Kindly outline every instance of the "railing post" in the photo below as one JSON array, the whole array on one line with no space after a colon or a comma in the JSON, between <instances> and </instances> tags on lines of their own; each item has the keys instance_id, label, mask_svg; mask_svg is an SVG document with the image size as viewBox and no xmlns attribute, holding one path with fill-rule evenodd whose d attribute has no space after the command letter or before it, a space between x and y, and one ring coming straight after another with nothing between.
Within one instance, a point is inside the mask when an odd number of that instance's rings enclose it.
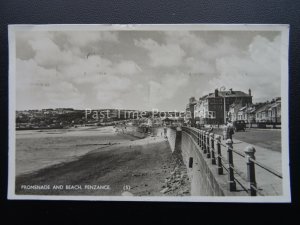
<instances>
[{"instance_id":1,"label":"railing post","mask_svg":"<svg viewBox=\"0 0 300 225\"><path fill-rule=\"evenodd\" d=\"M200 130L200 134L201 138L200 143L201 141L201 150L204 150L203 137L203 132L204 131Z\"/></svg>"},{"instance_id":2,"label":"railing post","mask_svg":"<svg viewBox=\"0 0 300 225\"><path fill-rule=\"evenodd\" d=\"M247 146L244 152L245 152L247 168L247 180L249 184L249 195L252 196L256 196L257 194L256 188L257 188L255 173L255 165L253 161L251 159L255 160L255 153L256 151L254 147L252 146Z\"/></svg>"},{"instance_id":3,"label":"railing post","mask_svg":"<svg viewBox=\"0 0 300 225\"><path fill-rule=\"evenodd\" d=\"M193 157L189 157L189 168L192 168L193 166Z\"/></svg>"},{"instance_id":4,"label":"railing post","mask_svg":"<svg viewBox=\"0 0 300 225\"><path fill-rule=\"evenodd\" d=\"M205 139L205 131L202 130L202 149L204 153L206 152Z\"/></svg>"},{"instance_id":5,"label":"railing post","mask_svg":"<svg viewBox=\"0 0 300 225\"><path fill-rule=\"evenodd\" d=\"M222 158L221 149L221 137L220 135L216 135L217 147L217 167L218 165L217 170L219 175L222 175L223 173L222 159L221 156Z\"/></svg>"},{"instance_id":6,"label":"railing post","mask_svg":"<svg viewBox=\"0 0 300 225\"><path fill-rule=\"evenodd\" d=\"M236 189L236 183L234 179L233 161L233 150L232 152L233 147L233 143L231 139L227 139L226 143L227 147L228 161L228 174L229 190L231 191L235 191Z\"/></svg>"},{"instance_id":7,"label":"railing post","mask_svg":"<svg viewBox=\"0 0 300 225\"><path fill-rule=\"evenodd\" d=\"M199 134L198 132L199 138L199 146L201 150L201 130L199 128Z\"/></svg>"},{"instance_id":8,"label":"railing post","mask_svg":"<svg viewBox=\"0 0 300 225\"><path fill-rule=\"evenodd\" d=\"M211 158L210 147L210 141L209 136L210 138L209 133L210 132L206 132L206 136L207 146L207 158Z\"/></svg>"},{"instance_id":9,"label":"railing post","mask_svg":"<svg viewBox=\"0 0 300 225\"><path fill-rule=\"evenodd\" d=\"M214 150L215 152L214 143L214 134L212 133L210 133L211 147L210 149L211 153L212 164L215 165L216 165L215 153Z\"/></svg>"},{"instance_id":10,"label":"railing post","mask_svg":"<svg viewBox=\"0 0 300 225\"><path fill-rule=\"evenodd\" d=\"M206 148L206 157L209 158L210 158L210 148L209 137L209 133L207 132L205 132L205 136Z\"/></svg>"},{"instance_id":11,"label":"railing post","mask_svg":"<svg viewBox=\"0 0 300 225\"><path fill-rule=\"evenodd\" d=\"M206 137L206 133L207 132L203 131L203 146L204 144L203 153L206 154L207 152L207 144Z\"/></svg>"}]
</instances>

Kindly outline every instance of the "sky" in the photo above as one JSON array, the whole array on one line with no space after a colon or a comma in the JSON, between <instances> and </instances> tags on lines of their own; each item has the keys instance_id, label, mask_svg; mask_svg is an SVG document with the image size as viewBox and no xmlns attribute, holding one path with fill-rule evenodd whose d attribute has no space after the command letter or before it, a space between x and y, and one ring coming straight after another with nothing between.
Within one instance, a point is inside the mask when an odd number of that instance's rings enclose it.
<instances>
[{"instance_id":1,"label":"sky","mask_svg":"<svg viewBox=\"0 0 300 225\"><path fill-rule=\"evenodd\" d=\"M280 42L280 32L272 31L189 31L185 30L171 31L131 31L127 30L117 31L90 31L86 30L46 31L16 31L16 110L70 107L77 109L91 109L110 108L148 110L157 109L163 111L184 110L189 98L193 96L198 98L222 87L243 91L247 93L249 88L252 90L253 102L259 102L269 100L280 95Z\"/></svg>"}]
</instances>

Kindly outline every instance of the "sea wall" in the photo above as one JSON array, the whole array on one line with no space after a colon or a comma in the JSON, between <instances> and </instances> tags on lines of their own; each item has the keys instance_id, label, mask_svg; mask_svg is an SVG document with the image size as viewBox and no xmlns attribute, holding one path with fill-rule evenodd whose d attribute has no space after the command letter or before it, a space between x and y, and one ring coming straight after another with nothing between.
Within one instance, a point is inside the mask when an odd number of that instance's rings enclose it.
<instances>
[{"instance_id":1,"label":"sea wall","mask_svg":"<svg viewBox=\"0 0 300 225\"><path fill-rule=\"evenodd\" d=\"M182 137L182 150L183 160L188 170L188 174L190 178L191 182L191 194L199 196L224 196L224 186L226 185L226 181L220 183L216 178L216 171L212 170L212 169L209 163L209 159L206 159L205 156L200 151L199 147L189 135L183 132ZM192 163L188 162L192 159Z\"/></svg>"},{"instance_id":2,"label":"sea wall","mask_svg":"<svg viewBox=\"0 0 300 225\"><path fill-rule=\"evenodd\" d=\"M172 128L168 128L167 132L167 136L169 144L170 147L172 152L174 153L174 152L178 153L179 151L181 154L181 136L182 138L181 132L183 131L176 131L175 127L174 129Z\"/></svg>"},{"instance_id":3,"label":"sea wall","mask_svg":"<svg viewBox=\"0 0 300 225\"><path fill-rule=\"evenodd\" d=\"M124 127L120 127L116 128L118 133L123 134L130 135L139 138L144 138L148 136L163 136L163 129L161 128L152 128L146 129L141 127L133 126L127 126L126 128Z\"/></svg>"},{"instance_id":4,"label":"sea wall","mask_svg":"<svg viewBox=\"0 0 300 225\"><path fill-rule=\"evenodd\" d=\"M191 195L196 196L217 196L232 195L236 195L236 193L228 192L227 187L227 174L221 175L217 175L216 169L212 167L211 164L204 154L201 152L199 147L190 135L182 131L177 131L174 129L169 128L167 134L169 144L171 149L173 153L175 152L179 153L180 151L184 163L187 169L190 182L191 182Z\"/></svg>"},{"instance_id":5,"label":"sea wall","mask_svg":"<svg viewBox=\"0 0 300 225\"><path fill-rule=\"evenodd\" d=\"M130 135L134 137L141 138L145 138L147 136L147 132L146 134L143 129L135 126L129 126L125 127L117 128L118 133L123 134Z\"/></svg>"}]
</instances>

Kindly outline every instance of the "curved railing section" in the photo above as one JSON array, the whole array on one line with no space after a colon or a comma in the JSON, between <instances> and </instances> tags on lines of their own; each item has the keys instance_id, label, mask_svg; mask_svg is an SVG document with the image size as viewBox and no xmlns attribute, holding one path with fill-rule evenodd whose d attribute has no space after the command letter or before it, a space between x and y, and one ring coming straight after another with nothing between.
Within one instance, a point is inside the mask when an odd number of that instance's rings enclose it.
<instances>
[{"instance_id":1,"label":"curved railing section","mask_svg":"<svg viewBox=\"0 0 300 225\"><path fill-rule=\"evenodd\" d=\"M227 139L225 145L221 141L221 136L210 133L204 130L198 129L191 127L182 127L182 131L190 136L197 143L200 148L202 152L207 158L211 159L211 164L216 166L218 175L224 174L224 170L226 170L228 174L228 188L230 192L237 191L236 184L240 185L250 196L264 195L258 187L256 180L255 166L257 166L268 172L268 173L281 179L282 179L282 174L279 172L260 162L255 159L255 148L252 146L247 146L242 153L239 149L233 149L233 143L231 139ZM234 167L233 154L235 154L241 157L245 158L245 162L247 170L246 181L240 171ZM225 149L227 152L227 158L223 157L221 151Z\"/></svg>"}]
</instances>

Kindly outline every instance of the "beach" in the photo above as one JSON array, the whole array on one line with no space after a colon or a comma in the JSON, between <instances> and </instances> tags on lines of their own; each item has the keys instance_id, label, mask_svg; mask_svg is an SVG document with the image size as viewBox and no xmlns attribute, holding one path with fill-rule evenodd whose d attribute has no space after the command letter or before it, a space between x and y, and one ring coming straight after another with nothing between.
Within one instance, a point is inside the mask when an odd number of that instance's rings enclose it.
<instances>
[{"instance_id":1,"label":"beach","mask_svg":"<svg viewBox=\"0 0 300 225\"><path fill-rule=\"evenodd\" d=\"M150 136L143 138L139 138L129 135L117 133L113 127L95 128L85 128L64 130L46 131L41 132L35 131L17 132L16 169L16 194L49 195L97 195L114 196L129 195L140 196L189 195L190 188L185 166L179 163L177 158L172 153L168 143L162 136Z\"/></svg>"}]
</instances>

